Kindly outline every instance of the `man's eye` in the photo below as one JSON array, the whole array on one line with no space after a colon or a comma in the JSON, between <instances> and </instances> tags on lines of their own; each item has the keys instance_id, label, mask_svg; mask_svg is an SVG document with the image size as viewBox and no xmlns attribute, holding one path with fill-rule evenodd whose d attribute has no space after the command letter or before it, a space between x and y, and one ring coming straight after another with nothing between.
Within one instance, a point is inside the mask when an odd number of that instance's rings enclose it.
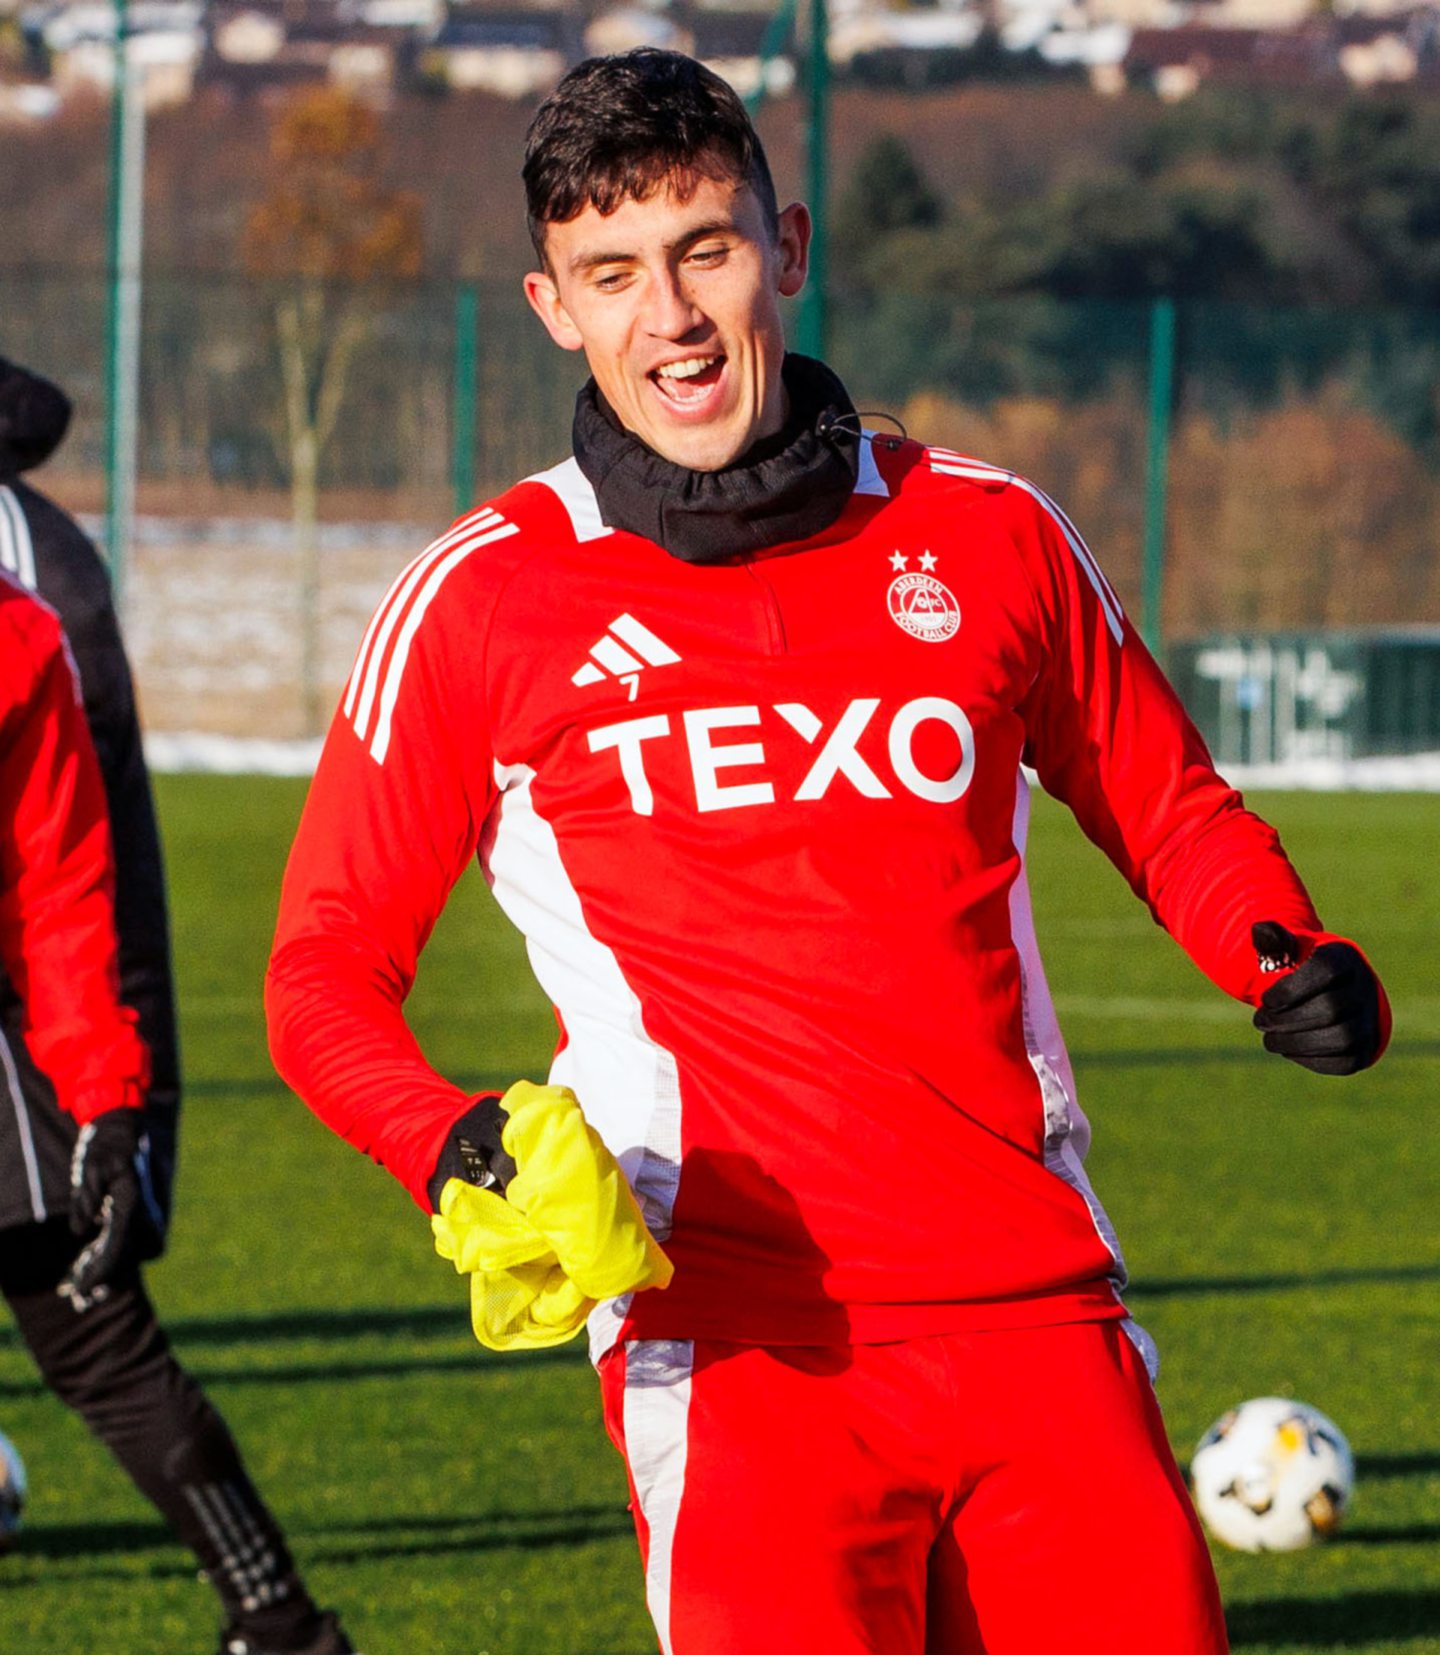
<instances>
[{"instance_id":1,"label":"man's eye","mask_svg":"<svg viewBox=\"0 0 1440 1655\"><path fill-rule=\"evenodd\" d=\"M729 250L724 245L703 247L692 250L689 256L689 261L703 265L712 265L721 262Z\"/></svg>"},{"instance_id":2,"label":"man's eye","mask_svg":"<svg viewBox=\"0 0 1440 1655\"><path fill-rule=\"evenodd\" d=\"M628 278L628 273L621 271L612 271L603 273L597 273L592 278L592 285L600 291L617 291L624 286Z\"/></svg>"}]
</instances>

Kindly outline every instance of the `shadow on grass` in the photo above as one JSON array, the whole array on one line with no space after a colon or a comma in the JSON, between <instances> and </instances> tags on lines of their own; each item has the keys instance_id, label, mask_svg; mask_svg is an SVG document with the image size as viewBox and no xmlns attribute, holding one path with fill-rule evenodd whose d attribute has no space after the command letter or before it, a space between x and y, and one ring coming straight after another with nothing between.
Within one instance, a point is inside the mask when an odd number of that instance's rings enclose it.
<instances>
[{"instance_id":1,"label":"shadow on grass","mask_svg":"<svg viewBox=\"0 0 1440 1655\"><path fill-rule=\"evenodd\" d=\"M1209 1294L1258 1293L1308 1288L1379 1284L1402 1284L1440 1280L1440 1263L1331 1269L1301 1273L1280 1273L1261 1275L1144 1279L1132 1281L1127 1289L1127 1299L1161 1298Z\"/></svg>"},{"instance_id":2,"label":"shadow on grass","mask_svg":"<svg viewBox=\"0 0 1440 1655\"><path fill-rule=\"evenodd\" d=\"M471 1375L501 1371L495 1358L489 1358L477 1348L474 1353L436 1353L430 1356L342 1359L327 1358L277 1365L229 1366L206 1363L182 1352L184 1366L202 1384L246 1386L329 1384L360 1380L451 1374ZM579 1368L588 1366L582 1347L578 1356L565 1349L513 1354L505 1359L505 1372L527 1367L560 1365Z\"/></svg>"},{"instance_id":3,"label":"shadow on grass","mask_svg":"<svg viewBox=\"0 0 1440 1655\"><path fill-rule=\"evenodd\" d=\"M190 1098L217 1098L228 1099L258 1096L274 1097L289 1094L289 1089L275 1074L268 1075L215 1077L206 1079L185 1078L184 1095Z\"/></svg>"},{"instance_id":4,"label":"shadow on grass","mask_svg":"<svg viewBox=\"0 0 1440 1655\"><path fill-rule=\"evenodd\" d=\"M1231 1046L1115 1048L1072 1050L1070 1054L1074 1068L1188 1067L1211 1064L1236 1065L1272 1065L1276 1059L1257 1044L1253 1047ZM1402 1041L1390 1048L1385 1057L1386 1066L1409 1059L1428 1059L1440 1056L1440 1041Z\"/></svg>"},{"instance_id":5,"label":"shadow on grass","mask_svg":"<svg viewBox=\"0 0 1440 1655\"><path fill-rule=\"evenodd\" d=\"M1382 1453L1363 1453L1356 1457L1357 1477L1362 1479L1440 1474L1440 1452L1404 1453Z\"/></svg>"},{"instance_id":6,"label":"shadow on grass","mask_svg":"<svg viewBox=\"0 0 1440 1655\"><path fill-rule=\"evenodd\" d=\"M391 1331L404 1332L414 1313L375 1312L354 1318L294 1316L236 1318L220 1324L182 1320L168 1324L184 1367L203 1385L254 1386L329 1384L371 1379L405 1378L422 1375L509 1373L536 1367L589 1368L587 1342L578 1338L561 1348L496 1355L475 1344L461 1351L347 1357L328 1355L283 1364L209 1362L198 1350L186 1348L188 1339L201 1346L212 1338L207 1328L218 1324L223 1330L216 1343L256 1349L289 1339L362 1337ZM28 1399L45 1394L46 1388L37 1375L29 1373L13 1379L0 1379L0 1402ZM468 1337L463 1309L443 1313L446 1338ZM0 1329L0 1351L20 1341L9 1329ZM411 1330L411 1338L424 1337L419 1325ZM420 1324L428 1325L429 1312L419 1314Z\"/></svg>"},{"instance_id":7,"label":"shadow on grass","mask_svg":"<svg viewBox=\"0 0 1440 1655\"><path fill-rule=\"evenodd\" d=\"M1333 1544L1354 1546L1413 1545L1433 1545L1440 1537L1440 1525L1430 1524L1378 1526L1355 1529L1345 1529Z\"/></svg>"},{"instance_id":8,"label":"shadow on grass","mask_svg":"<svg viewBox=\"0 0 1440 1655\"><path fill-rule=\"evenodd\" d=\"M1440 1591L1412 1592L1392 1591L1341 1594L1331 1598L1270 1600L1229 1605L1226 1613L1232 1645L1235 1649L1301 1643L1317 1648L1336 1648L1440 1633Z\"/></svg>"},{"instance_id":9,"label":"shadow on grass","mask_svg":"<svg viewBox=\"0 0 1440 1655\"><path fill-rule=\"evenodd\" d=\"M372 1379L408 1378L423 1374L438 1375L453 1374L474 1376L501 1369L497 1358L476 1347L475 1351L394 1357L358 1357L352 1360L318 1356L315 1360L280 1364L231 1365L209 1363L182 1349L179 1353L184 1367L201 1385L256 1386L330 1384ZM538 1366L589 1367L583 1342L578 1347L510 1354L503 1359L505 1373ZM29 1399L45 1394L46 1387L36 1375L0 1381L0 1402ZM263 1336L253 1342L263 1344Z\"/></svg>"},{"instance_id":10,"label":"shadow on grass","mask_svg":"<svg viewBox=\"0 0 1440 1655\"><path fill-rule=\"evenodd\" d=\"M18 1561L41 1558L54 1561L175 1546L174 1536L162 1521L148 1522L128 1521L79 1523L26 1524L14 1555ZM193 1567L181 1572L194 1573Z\"/></svg>"},{"instance_id":11,"label":"shadow on grass","mask_svg":"<svg viewBox=\"0 0 1440 1655\"><path fill-rule=\"evenodd\" d=\"M233 1098L258 1095L269 1097L293 1094L278 1076L271 1072L249 1076L214 1076L197 1079L186 1078L185 1095L197 1098ZM459 1088L468 1092L491 1091L503 1093L517 1077L514 1073L454 1073L449 1076Z\"/></svg>"},{"instance_id":12,"label":"shadow on grass","mask_svg":"<svg viewBox=\"0 0 1440 1655\"><path fill-rule=\"evenodd\" d=\"M290 1535L301 1540L306 1562L356 1563L375 1558L417 1557L576 1545L633 1536L633 1522L624 1508L610 1503L578 1506L556 1511L499 1512L441 1517L404 1514L333 1525L291 1526ZM176 1542L164 1524L126 1521L109 1523L28 1525L11 1560L21 1571L26 1562L62 1564L175 1547ZM144 1569L117 1570L102 1563L65 1573L79 1579L181 1578L194 1575L194 1564L156 1560ZM37 1583L21 1573L0 1571L0 1591Z\"/></svg>"},{"instance_id":13,"label":"shadow on grass","mask_svg":"<svg viewBox=\"0 0 1440 1655\"><path fill-rule=\"evenodd\" d=\"M303 1536L305 1559L329 1563L359 1563L371 1558L419 1557L510 1549L540 1549L634 1536L632 1520L624 1508L613 1504L596 1504L553 1511L489 1513L447 1517L400 1515L334 1525L311 1525L294 1532Z\"/></svg>"},{"instance_id":14,"label":"shadow on grass","mask_svg":"<svg viewBox=\"0 0 1440 1655\"><path fill-rule=\"evenodd\" d=\"M183 1316L166 1319L167 1329L175 1338L220 1345L382 1335L414 1339L450 1337L467 1332L467 1308L462 1296L446 1305L399 1307L379 1306L354 1309L320 1309L213 1316Z\"/></svg>"},{"instance_id":15,"label":"shadow on grass","mask_svg":"<svg viewBox=\"0 0 1440 1655\"><path fill-rule=\"evenodd\" d=\"M582 1337L552 1349L496 1355L470 1340L466 1307L463 1302L448 1306L300 1311L219 1317L179 1317L165 1323L185 1367L203 1384L258 1386L328 1383L432 1374L475 1374L492 1370L514 1373L527 1367L589 1367L587 1343ZM404 1354L323 1355L284 1364L210 1362L203 1353L204 1346L252 1348L297 1341L345 1341L387 1336L406 1341ZM32 1372L14 1378L0 1378L0 1402L34 1398L46 1389ZM427 1352L414 1348L428 1339L469 1341L465 1349ZM0 1351L21 1347L18 1333L11 1327L0 1327Z\"/></svg>"}]
</instances>

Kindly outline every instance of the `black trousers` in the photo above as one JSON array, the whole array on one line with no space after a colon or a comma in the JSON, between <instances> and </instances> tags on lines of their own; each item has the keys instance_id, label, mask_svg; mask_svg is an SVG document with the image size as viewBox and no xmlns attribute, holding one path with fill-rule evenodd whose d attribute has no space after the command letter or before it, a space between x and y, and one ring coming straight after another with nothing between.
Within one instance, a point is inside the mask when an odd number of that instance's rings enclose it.
<instances>
[{"instance_id":1,"label":"black trousers","mask_svg":"<svg viewBox=\"0 0 1440 1655\"><path fill-rule=\"evenodd\" d=\"M296 1647L313 1635L320 1617L298 1574L279 1526L249 1479L227 1426L194 1379L180 1366L157 1319L138 1269L116 1285L105 1300L80 1313L54 1291L79 1246L63 1219L0 1230L0 1288L48 1387L80 1416L194 1554L220 1598L229 1624L265 1647Z\"/></svg>"}]
</instances>

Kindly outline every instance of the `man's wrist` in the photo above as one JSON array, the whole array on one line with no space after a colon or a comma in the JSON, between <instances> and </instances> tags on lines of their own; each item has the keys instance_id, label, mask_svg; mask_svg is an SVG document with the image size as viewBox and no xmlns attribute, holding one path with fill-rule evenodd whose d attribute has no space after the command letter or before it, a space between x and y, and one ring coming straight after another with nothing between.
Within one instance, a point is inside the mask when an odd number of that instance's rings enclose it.
<instances>
[{"instance_id":1,"label":"man's wrist","mask_svg":"<svg viewBox=\"0 0 1440 1655\"><path fill-rule=\"evenodd\" d=\"M502 1132L508 1117L498 1094L489 1093L476 1096L451 1124L435 1166L426 1186L432 1211L439 1212L441 1195L447 1182L453 1178L501 1194L516 1170L514 1162L503 1147Z\"/></svg>"}]
</instances>

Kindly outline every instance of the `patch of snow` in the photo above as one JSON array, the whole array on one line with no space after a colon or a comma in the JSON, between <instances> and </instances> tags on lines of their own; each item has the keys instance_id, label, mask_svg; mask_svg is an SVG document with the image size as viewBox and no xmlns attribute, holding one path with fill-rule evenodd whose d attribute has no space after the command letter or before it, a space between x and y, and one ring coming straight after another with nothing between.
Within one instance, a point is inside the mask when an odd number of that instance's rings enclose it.
<instances>
[{"instance_id":1,"label":"patch of snow","mask_svg":"<svg viewBox=\"0 0 1440 1655\"><path fill-rule=\"evenodd\" d=\"M1303 791L1440 792L1440 752L1343 759L1312 759L1262 765L1218 765L1226 780L1239 789L1269 789Z\"/></svg>"},{"instance_id":2,"label":"patch of snow","mask_svg":"<svg viewBox=\"0 0 1440 1655\"><path fill-rule=\"evenodd\" d=\"M150 732L144 740L146 759L152 771L163 773L203 772L207 773L283 776L307 776L313 774L320 756L320 739L291 741L221 736L193 731L189 732Z\"/></svg>"}]
</instances>

